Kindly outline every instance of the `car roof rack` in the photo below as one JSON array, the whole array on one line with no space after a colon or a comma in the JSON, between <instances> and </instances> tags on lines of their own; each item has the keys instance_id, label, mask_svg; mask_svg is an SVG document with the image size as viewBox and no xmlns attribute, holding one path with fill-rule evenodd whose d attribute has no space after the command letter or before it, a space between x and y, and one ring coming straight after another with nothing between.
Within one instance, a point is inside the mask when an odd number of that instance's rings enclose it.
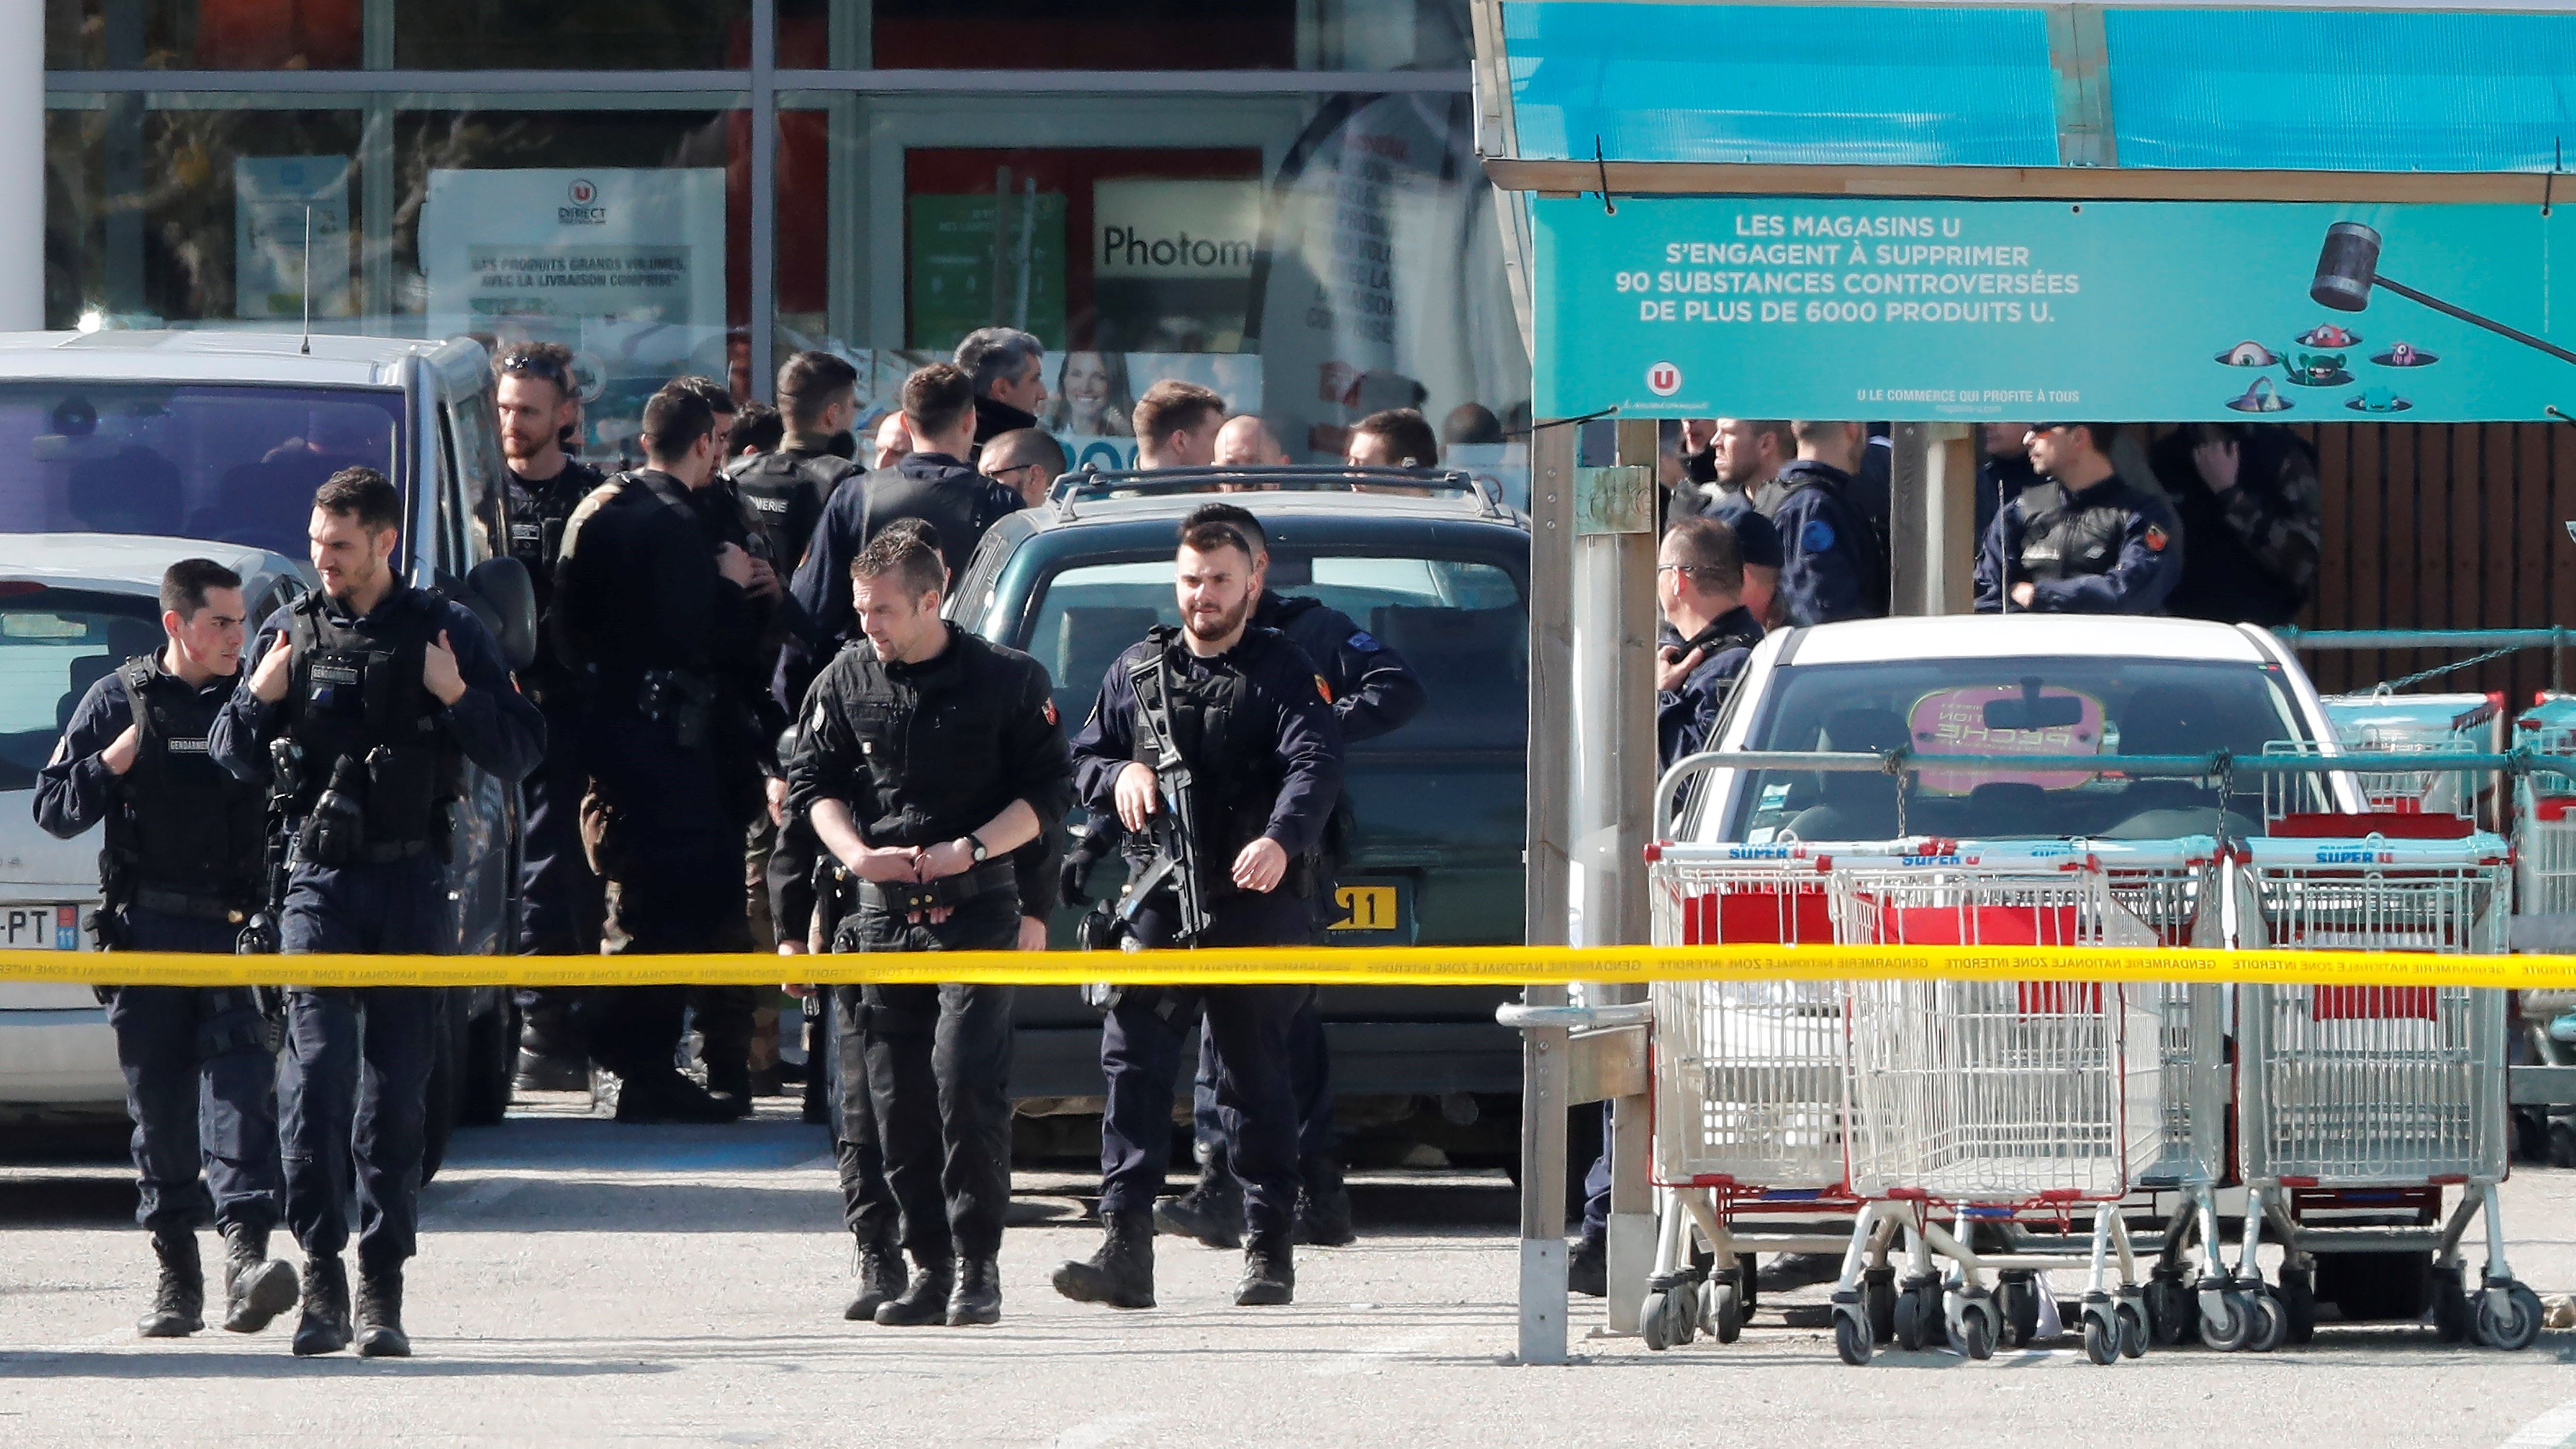
<instances>
[{"instance_id":1,"label":"car roof rack","mask_svg":"<svg viewBox=\"0 0 2576 1449\"><path fill-rule=\"evenodd\" d=\"M1464 470L1334 465L1237 465L1106 471L1092 466L1059 475L1050 491L1050 502L1058 519L1073 519L1077 500L1115 495L1138 496L1214 493L1224 484L1245 484L1253 492L1358 492L1371 487L1400 487L1466 494L1477 502L1482 516L1500 518L1509 514L1491 483Z\"/></svg>"}]
</instances>

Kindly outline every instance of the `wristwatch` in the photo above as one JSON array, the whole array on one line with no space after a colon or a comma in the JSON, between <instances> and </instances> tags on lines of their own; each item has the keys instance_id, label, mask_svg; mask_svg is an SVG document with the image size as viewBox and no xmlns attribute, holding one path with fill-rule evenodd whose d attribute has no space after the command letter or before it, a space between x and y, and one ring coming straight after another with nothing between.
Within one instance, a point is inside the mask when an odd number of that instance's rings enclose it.
<instances>
[{"instance_id":1,"label":"wristwatch","mask_svg":"<svg viewBox=\"0 0 2576 1449\"><path fill-rule=\"evenodd\" d=\"M989 852L983 841L977 836L971 833L960 838L966 846L974 863L981 864L987 860Z\"/></svg>"}]
</instances>

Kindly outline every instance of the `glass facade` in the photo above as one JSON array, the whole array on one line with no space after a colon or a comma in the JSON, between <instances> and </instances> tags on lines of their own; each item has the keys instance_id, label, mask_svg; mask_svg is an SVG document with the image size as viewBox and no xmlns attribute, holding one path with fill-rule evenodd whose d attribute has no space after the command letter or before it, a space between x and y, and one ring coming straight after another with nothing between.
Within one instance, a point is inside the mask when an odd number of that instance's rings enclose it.
<instances>
[{"instance_id":1,"label":"glass facade","mask_svg":"<svg viewBox=\"0 0 2576 1449\"><path fill-rule=\"evenodd\" d=\"M1297 461L1338 456L1349 424L1380 406L1419 406L1458 443L1455 458L1520 491L1529 386L1523 335L1504 280L1502 221L1473 156L1466 0L1248 0L1238 5L1010 0L974 7L896 0L48 0L48 326L274 328L299 324L309 298L315 328L403 336L555 337L575 347L584 371L586 453L627 457L641 396L674 372L702 372L763 397L776 361L798 347L830 347L861 364L868 413L886 405L903 373L985 324L1024 326L1049 348L1047 421L1081 460L1125 462L1132 399L1159 377L1196 379L1264 417Z\"/></svg>"}]
</instances>

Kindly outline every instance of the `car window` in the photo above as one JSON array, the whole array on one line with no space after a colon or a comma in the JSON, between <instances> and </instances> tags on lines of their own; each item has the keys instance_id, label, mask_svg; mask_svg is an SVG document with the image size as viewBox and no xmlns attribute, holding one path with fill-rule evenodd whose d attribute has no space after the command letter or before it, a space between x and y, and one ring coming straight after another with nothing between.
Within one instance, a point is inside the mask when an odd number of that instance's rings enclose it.
<instances>
[{"instance_id":1,"label":"car window","mask_svg":"<svg viewBox=\"0 0 2576 1449\"><path fill-rule=\"evenodd\" d=\"M1269 585L1276 595L1315 597L1403 656L1421 681L1427 698L1423 711L1404 728L1358 748L1522 749L1526 738L1527 618L1521 583L1507 568L1483 560L1280 551L1273 556ZM1160 555L1142 560L1082 563L1062 569L1043 582L1025 634L1013 643L1041 660L1054 682L1059 713L1069 720L1086 719L1112 662L1155 624L1178 624L1171 558Z\"/></svg>"},{"instance_id":2,"label":"car window","mask_svg":"<svg viewBox=\"0 0 2576 1449\"><path fill-rule=\"evenodd\" d=\"M0 533L88 532L202 539L255 546L293 557L303 557L313 494L339 468L362 463L401 480L402 393L372 390L197 384L18 382L0 384Z\"/></svg>"},{"instance_id":3,"label":"car window","mask_svg":"<svg viewBox=\"0 0 2576 1449\"><path fill-rule=\"evenodd\" d=\"M131 657L152 652L163 640L153 600L46 592L0 597L0 789L30 789L87 689Z\"/></svg>"},{"instance_id":4,"label":"car window","mask_svg":"<svg viewBox=\"0 0 2576 1449\"><path fill-rule=\"evenodd\" d=\"M2290 688L2279 669L2249 664L2098 658L2003 658L1796 666L1775 670L1747 739L1751 749L1879 752L1902 747L1925 760L1900 797L1896 777L1875 773L1754 771L1740 795L1730 837L1751 842L1886 839L1902 834L1976 838L2167 838L2215 831L2221 788L2192 780L2128 779L2117 771L2118 755L2260 754L2309 742ZM2102 756L2100 770L1940 769L1944 755ZM2260 834L2266 813L2262 778L2248 774L2231 782L2224 801L2234 835ZM2313 781L2294 786L2314 797Z\"/></svg>"}]
</instances>

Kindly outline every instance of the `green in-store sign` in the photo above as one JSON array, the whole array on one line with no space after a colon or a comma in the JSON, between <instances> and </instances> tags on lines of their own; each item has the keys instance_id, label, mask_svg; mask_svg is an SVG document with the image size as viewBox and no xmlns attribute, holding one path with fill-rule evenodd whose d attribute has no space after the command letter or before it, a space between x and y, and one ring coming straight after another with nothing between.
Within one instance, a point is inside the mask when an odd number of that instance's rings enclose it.
<instances>
[{"instance_id":1,"label":"green in-store sign","mask_svg":"<svg viewBox=\"0 0 2576 1449\"><path fill-rule=\"evenodd\" d=\"M1053 350L1066 345L1066 197L1061 193L915 195L909 199L910 347L946 351L974 329L999 323L1024 327Z\"/></svg>"}]
</instances>

